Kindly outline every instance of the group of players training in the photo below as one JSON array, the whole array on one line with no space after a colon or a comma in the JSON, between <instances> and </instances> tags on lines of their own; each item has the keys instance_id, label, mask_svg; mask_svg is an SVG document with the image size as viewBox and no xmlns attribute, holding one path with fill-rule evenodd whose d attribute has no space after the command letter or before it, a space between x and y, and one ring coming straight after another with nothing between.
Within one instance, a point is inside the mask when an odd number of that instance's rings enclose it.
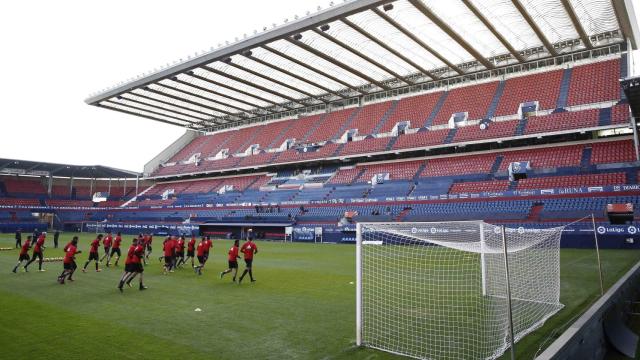
<instances>
[{"instance_id":1,"label":"group of players training","mask_svg":"<svg viewBox=\"0 0 640 360\"><path fill-rule=\"evenodd\" d=\"M197 246L195 235L185 244L185 236L168 236L163 242L163 256L160 261L164 260L163 272L165 275L184 265L190 258L192 267L197 274L201 275L209 256L212 246L212 242L209 236L202 237ZM143 282L143 272L152 251L153 236L149 234L142 234L133 239L126 256L124 272L118 284L118 289L122 292L125 284L130 287L134 277L139 276L139 290L147 289ZM95 261L95 271L100 272L99 264L105 260L108 268L111 264L111 260L115 259L114 266L118 266L121 255L120 249L122 238L120 231L116 234L115 239L109 231L106 236L99 234L90 244L89 256L81 271L86 272L91 261ZM239 253L242 252L246 266L238 281L239 285L248 273L251 282L255 282L252 271L253 256L258 253L258 248L253 241L252 230L248 229L246 241L239 248L239 240L235 240L228 252L228 268L220 273L220 278L229 273L233 273L233 282L236 282L238 265ZM20 247L19 259L12 272L16 273L19 267L25 262L23 269L28 273L28 266L38 259L39 271L45 271L43 267L45 243L47 233L43 232L35 239L29 235L23 245L16 242L16 247ZM74 236L70 242L64 247L63 270L57 280L60 284L64 284L65 280L74 281L73 276L77 268L75 256L83 252L78 249L78 237ZM103 258L99 258L99 248L102 243L104 250ZM29 251L33 247L32 257L29 256ZM194 258L198 260L198 265L194 265ZM187 250L187 255L185 259L185 246Z\"/></svg>"}]
</instances>

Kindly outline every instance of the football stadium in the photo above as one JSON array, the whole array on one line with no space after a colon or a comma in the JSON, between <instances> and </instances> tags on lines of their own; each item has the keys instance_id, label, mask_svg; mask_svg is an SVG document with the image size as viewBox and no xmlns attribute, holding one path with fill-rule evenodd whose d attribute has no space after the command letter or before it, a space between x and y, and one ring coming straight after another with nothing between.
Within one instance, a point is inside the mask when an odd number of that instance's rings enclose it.
<instances>
[{"instance_id":1,"label":"football stadium","mask_svg":"<svg viewBox=\"0 0 640 360\"><path fill-rule=\"evenodd\" d=\"M637 116L640 112L640 80L635 59L640 39L635 0L347 0L331 3L274 25L243 24L261 29L131 79L112 79L114 85L89 95L81 106L150 127L171 125L182 134L139 169L0 157L0 333L3 358L32 359L197 359L637 359L640 324L640 156ZM222 5L215 17L229 16Z\"/></svg>"}]
</instances>

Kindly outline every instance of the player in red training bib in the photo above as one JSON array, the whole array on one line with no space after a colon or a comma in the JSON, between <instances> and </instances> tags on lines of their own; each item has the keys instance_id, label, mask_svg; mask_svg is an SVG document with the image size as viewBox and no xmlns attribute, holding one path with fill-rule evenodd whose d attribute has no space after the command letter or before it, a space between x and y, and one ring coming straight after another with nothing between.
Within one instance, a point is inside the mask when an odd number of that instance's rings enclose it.
<instances>
[{"instance_id":1,"label":"player in red training bib","mask_svg":"<svg viewBox=\"0 0 640 360\"><path fill-rule=\"evenodd\" d=\"M176 262L174 267L176 267L180 266L185 263L185 252L184 254L185 246L185 237L181 236L176 242L175 252L175 256Z\"/></svg>"},{"instance_id":2,"label":"player in red training bib","mask_svg":"<svg viewBox=\"0 0 640 360\"><path fill-rule=\"evenodd\" d=\"M253 236L251 229L247 232L247 240L242 246L240 250L243 254L246 267L238 282L239 285L248 272L252 283L256 281L252 275L252 264L254 255L258 253L258 249L256 245L252 240Z\"/></svg>"},{"instance_id":3,"label":"player in red training bib","mask_svg":"<svg viewBox=\"0 0 640 360\"><path fill-rule=\"evenodd\" d=\"M144 245L138 239L134 239L128 251L127 257L125 261L125 270L119 282L118 288L122 293L125 282L131 288L131 281L140 273L139 284L139 290L145 290L148 288L143 283L143 275L144 269L142 262L145 255Z\"/></svg>"},{"instance_id":4,"label":"player in red training bib","mask_svg":"<svg viewBox=\"0 0 640 360\"><path fill-rule=\"evenodd\" d=\"M28 236L26 242L21 245L21 250L19 255L19 259L16 265L13 269L12 272L17 274L17 270L24 260L28 262L30 259L28 252L30 248L31 242L31 236Z\"/></svg>"},{"instance_id":5,"label":"player in red training bib","mask_svg":"<svg viewBox=\"0 0 640 360\"><path fill-rule=\"evenodd\" d=\"M206 262L206 257L205 255L208 248L208 244L206 239L207 238L203 237L202 238L196 249L196 253L199 264L199 265L194 267L195 274L202 275L202 270Z\"/></svg>"},{"instance_id":6,"label":"player in red training bib","mask_svg":"<svg viewBox=\"0 0 640 360\"><path fill-rule=\"evenodd\" d=\"M46 271L42 268L43 258L43 252L45 248L44 244L46 237L46 232L43 232L38 238L33 248L33 252L31 260L25 264L24 268L26 272L28 267L28 266L38 258L39 271Z\"/></svg>"},{"instance_id":7,"label":"player in red training bib","mask_svg":"<svg viewBox=\"0 0 640 360\"><path fill-rule=\"evenodd\" d=\"M65 246L64 250L65 252L65 256L63 262L63 269L62 273L58 276L58 281L61 285L65 283L65 278L68 278L69 281L73 281L72 276L77 268L75 261L75 255L82 252L77 249L78 237L74 236L72 240L69 244Z\"/></svg>"},{"instance_id":8,"label":"player in red training bib","mask_svg":"<svg viewBox=\"0 0 640 360\"><path fill-rule=\"evenodd\" d=\"M99 265L99 260L98 249L103 236L99 234L96 239L95 239L91 242L90 247L89 257L87 261L86 261L82 271L85 272L88 266L91 261L95 261L95 266L96 272L100 272Z\"/></svg>"},{"instance_id":9,"label":"player in red training bib","mask_svg":"<svg viewBox=\"0 0 640 360\"><path fill-rule=\"evenodd\" d=\"M101 264L102 262L106 257L108 259L111 247L112 247L113 239L111 232L109 231L102 241L102 242L104 249L104 255L100 260Z\"/></svg>"},{"instance_id":10,"label":"player in red training bib","mask_svg":"<svg viewBox=\"0 0 640 360\"><path fill-rule=\"evenodd\" d=\"M228 268L219 274L221 279L222 279L224 275L228 273L233 272L233 282L237 281L236 280L238 266L237 259L240 258L239 253L239 240L235 240L233 245L230 249L228 253Z\"/></svg>"},{"instance_id":11,"label":"player in red training bib","mask_svg":"<svg viewBox=\"0 0 640 360\"><path fill-rule=\"evenodd\" d=\"M187 257L185 261L191 259L191 263L192 269L194 266L195 250L196 244L196 237L192 235L192 236L188 243L187 244Z\"/></svg>"},{"instance_id":12,"label":"player in red training bib","mask_svg":"<svg viewBox=\"0 0 640 360\"><path fill-rule=\"evenodd\" d=\"M121 256L121 248L120 250L122 239L121 234L119 231L113 241L109 257L107 258L107 262L106 266L108 267L110 266L110 262L114 255L117 255L114 265L118 267L118 262Z\"/></svg>"}]
</instances>

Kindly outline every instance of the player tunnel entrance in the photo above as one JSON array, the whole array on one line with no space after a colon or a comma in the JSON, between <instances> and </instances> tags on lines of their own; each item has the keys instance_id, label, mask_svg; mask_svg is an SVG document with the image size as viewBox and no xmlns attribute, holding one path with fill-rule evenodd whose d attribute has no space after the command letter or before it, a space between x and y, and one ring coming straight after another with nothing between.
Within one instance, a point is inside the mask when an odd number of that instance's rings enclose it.
<instances>
[{"instance_id":1,"label":"player tunnel entrance","mask_svg":"<svg viewBox=\"0 0 640 360\"><path fill-rule=\"evenodd\" d=\"M290 223L258 223L247 222L243 223L204 223L199 226L200 234L203 236L210 236L214 238L231 239L244 239L248 230L252 229L254 239L274 240L285 241L285 228L293 225Z\"/></svg>"}]
</instances>

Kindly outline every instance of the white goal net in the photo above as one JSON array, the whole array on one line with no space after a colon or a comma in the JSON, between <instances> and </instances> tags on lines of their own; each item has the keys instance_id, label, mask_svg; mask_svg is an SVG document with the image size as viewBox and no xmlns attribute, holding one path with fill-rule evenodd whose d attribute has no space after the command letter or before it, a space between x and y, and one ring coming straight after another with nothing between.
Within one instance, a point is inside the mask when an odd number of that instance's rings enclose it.
<instances>
[{"instance_id":1,"label":"white goal net","mask_svg":"<svg viewBox=\"0 0 640 360\"><path fill-rule=\"evenodd\" d=\"M564 306L559 302L560 290L560 239L563 228L540 229L504 228L479 221L461 222L407 223L358 223L357 239L357 344L419 359L496 359L510 347L512 332L514 343L541 325ZM505 244L508 255L505 263Z\"/></svg>"}]
</instances>

